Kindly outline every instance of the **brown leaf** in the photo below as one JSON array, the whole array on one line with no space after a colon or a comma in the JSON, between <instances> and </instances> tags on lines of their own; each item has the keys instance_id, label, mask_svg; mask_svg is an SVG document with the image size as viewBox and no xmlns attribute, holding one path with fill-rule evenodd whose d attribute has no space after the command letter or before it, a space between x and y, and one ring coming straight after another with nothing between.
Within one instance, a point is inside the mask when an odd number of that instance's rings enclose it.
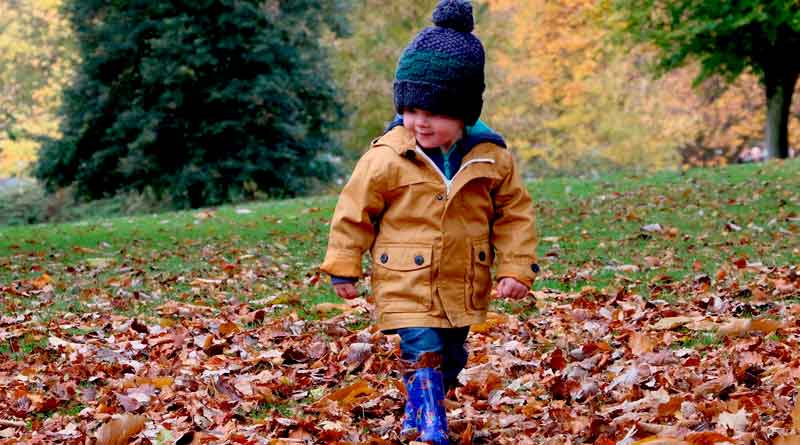
<instances>
[{"instance_id":1,"label":"brown leaf","mask_svg":"<svg viewBox=\"0 0 800 445\"><path fill-rule=\"evenodd\" d=\"M552 353L547 363L552 370L557 371L563 370L566 366L567 363L564 355L563 351L559 349L555 349Z\"/></svg>"},{"instance_id":2,"label":"brown leaf","mask_svg":"<svg viewBox=\"0 0 800 445\"><path fill-rule=\"evenodd\" d=\"M143 430L146 420L144 416L125 414L117 418L111 420L98 429L95 435L98 445L125 445L129 443L129 439Z\"/></svg>"},{"instance_id":3,"label":"brown leaf","mask_svg":"<svg viewBox=\"0 0 800 445\"><path fill-rule=\"evenodd\" d=\"M629 336L628 345L635 357L636 356L640 356L645 353L652 352L656 345L655 341L646 335L635 332Z\"/></svg>"},{"instance_id":4,"label":"brown leaf","mask_svg":"<svg viewBox=\"0 0 800 445\"><path fill-rule=\"evenodd\" d=\"M795 405L792 411L791 410L791 415L793 423L793 431L796 433L800 433L800 397L797 398Z\"/></svg>"},{"instance_id":5,"label":"brown leaf","mask_svg":"<svg viewBox=\"0 0 800 445\"><path fill-rule=\"evenodd\" d=\"M473 445L473 426L471 422L470 422L460 437L460 445Z\"/></svg>"},{"instance_id":6,"label":"brown leaf","mask_svg":"<svg viewBox=\"0 0 800 445\"><path fill-rule=\"evenodd\" d=\"M733 319L728 322L719 328L718 333L723 336L735 337L743 335L750 332L752 320L748 319Z\"/></svg>"},{"instance_id":7,"label":"brown leaf","mask_svg":"<svg viewBox=\"0 0 800 445\"><path fill-rule=\"evenodd\" d=\"M773 441L773 445L800 445L800 435L794 434L796 435L792 435L782 436L777 438Z\"/></svg>"},{"instance_id":8,"label":"brown leaf","mask_svg":"<svg viewBox=\"0 0 800 445\"><path fill-rule=\"evenodd\" d=\"M735 337L745 335L752 332L758 332L767 334L776 331L782 327L782 323L776 320L764 318L762 319L742 319L736 318L729 321L718 329L718 333L724 336Z\"/></svg>"},{"instance_id":9,"label":"brown leaf","mask_svg":"<svg viewBox=\"0 0 800 445\"><path fill-rule=\"evenodd\" d=\"M667 317L663 318L653 325L651 329L658 330L671 330L679 327L694 321L698 318L695 317L677 316L675 317Z\"/></svg>"},{"instance_id":10,"label":"brown leaf","mask_svg":"<svg viewBox=\"0 0 800 445\"><path fill-rule=\"evenodd\" d=\"M290 439L301 440L304 444L307 441L314 441L314 436L313 436L301 427L291 433L288 437Z\"/></svg>"}]
</instances>

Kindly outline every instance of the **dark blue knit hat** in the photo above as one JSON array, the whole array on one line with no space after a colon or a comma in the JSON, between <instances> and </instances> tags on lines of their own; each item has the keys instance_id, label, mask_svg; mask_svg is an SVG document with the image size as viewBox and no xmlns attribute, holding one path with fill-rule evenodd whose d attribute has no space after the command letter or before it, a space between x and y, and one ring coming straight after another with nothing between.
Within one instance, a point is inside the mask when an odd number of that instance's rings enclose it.
<instances>
[{"instance_id":1,"label":"dark blue knit hat","mask_svg":"<svg viewBox=\"0 0 800 445\"><path fill-rule=\"evenodd\" d=\"M434 26L422 30L404 51L399 60L394 80L394 103L398 114L409 108L420 108L431 112L460 118L468 125L474 125L480 116L483 103L485 53L480 40L472 34L474 23L471 3L463 0L440 0L433 14Z\"/></svg>"}]
</instances>

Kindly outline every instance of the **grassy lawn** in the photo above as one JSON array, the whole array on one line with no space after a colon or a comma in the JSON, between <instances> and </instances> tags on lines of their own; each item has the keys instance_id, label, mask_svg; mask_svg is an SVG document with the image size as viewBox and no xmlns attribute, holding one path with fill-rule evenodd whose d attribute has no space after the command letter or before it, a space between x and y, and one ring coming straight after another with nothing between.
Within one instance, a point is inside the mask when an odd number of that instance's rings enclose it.
<instances>
[{"instance_id":1,"label":"grassy lawn","mask_svg":"<svg viewBox=\"0 0 800 445\"><path fill-rule=\"evenodd\" d=\"M325 252L328 225L337 197L325 196L132 217L91 218L67 224L0 227L0 383L19 373L53 371L48 363L63 363L65 349L98 343L107 345L92 350L92 369L100 372L72 369L60 384L73 384L72 395L52 400L40 395L56 383L18 384L14 393L30 392L34 408L14 411L16 418L33 411L25 430L31 434L78 420L83 430L95 429L94 409L110 414L123 411L147 413L149 408L126 405L111 395L131 388L130 378L146 378L161 391L169 372L149 367L151 363L191 359L182 352L160 357L153 349L129 351L137 365L112 365L103 359L110 338L141 334L141 342L168 332L183 332L212 359L233 358L229 349L235 342L239 359L269 352L288 330L304 340L270 360L247 365L248 372L281 369L286 374L271 387L269 395L238 403L235 414L255 426L300 413L336 387L357 377L349 370L306 392L297 389L309 384L308 375L274 366L305 364L323 346L341 355L370 329L368 312L346 310L316 269ZM734 275L742 284L739 294L744 302L760 291L747 281L758 278L753 268L798 267L800 257L800 160L637 177L613 176L594 179L550 179L530 182L529 188L537 206L542 273L533 290L541 294L561 295L567 303L580 295L635 294L649 301L684 305L688 284ZM671 349L711 350L724 347L727 341L713 330L695 332L677 331ZM491 310L528 322L542 309L531 301L495 301ZM550 354L560 343L548 340L537 353ZM150 426L150 433L167 437L163 426ZM77 395L107 393L107 399ZM774 333L770 341L779 342L784 338ZM0 400L0 410L11 405ZM756 304L743 310L759 311ZM223 394L230 389L219 382ZM391 347L382 357L392 357Z\"/></svg>"},{"instance_id":2,"label":"grassy lawn","mask_svg":"<svg viewBox=\"0 0 800 445\"><path fill-rule=\"evenodd\" d=\"M38 298L5 298L5 313L36 308L41 316L56 316L59 310L95 310L89 300L79 297L91 288L97 293L138 293L147 297L126 300L119 309L126 313L148 313L168 299L202 301L203 294L192 290L197 279L224 280L215 290L246 302L277 296L303 310L318 302L338 300L326 286L309 286L302 284L315 274L324 254L328 225L336 198L327 196L251 204L233 207L135 217L90 219L68 224L0 227L0 285L24 285L46 275L57 297L48 302ZM534 288L573 291L589 285L600 289L623 283L648 298L664 279L678 280L702 273L713 275L723 266L742 260L770 265L796 264L800 255L800 197L800 161L736 166L715 170L692 169L684 174L664 173L646 177L606 177L594 180L552 179L531 182L529 188L537 206L540 237L539 254L544 271ZM241 274L243 270L250 272L250 279L225 280ZM646 232L642 227L659 224L660 230Z\"/></svg>"}]
</instances>

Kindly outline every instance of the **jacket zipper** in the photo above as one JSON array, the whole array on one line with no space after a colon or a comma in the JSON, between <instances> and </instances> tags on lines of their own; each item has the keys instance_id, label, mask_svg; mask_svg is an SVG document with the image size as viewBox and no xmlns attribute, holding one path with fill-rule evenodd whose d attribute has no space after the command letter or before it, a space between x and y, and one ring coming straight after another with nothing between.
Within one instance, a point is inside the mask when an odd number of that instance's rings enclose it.
<instances>
[{"instance_id":1,"label":"jacket zipper","mask_svg":"<svg viewBox=\"0 0 800 445\"><path fill-rule=\"evenodd\" d=\"M445 198L449 199L452 181L457 177L457 175L469 165L475 163L495 163L495 159L485 158L480 158L472 159L462 164L457 172L453 176L453 178L448 180L435 163L418 145L414 150L423 157L441 177L446 187L446 194Z\"/></svg>"}]
</instances>

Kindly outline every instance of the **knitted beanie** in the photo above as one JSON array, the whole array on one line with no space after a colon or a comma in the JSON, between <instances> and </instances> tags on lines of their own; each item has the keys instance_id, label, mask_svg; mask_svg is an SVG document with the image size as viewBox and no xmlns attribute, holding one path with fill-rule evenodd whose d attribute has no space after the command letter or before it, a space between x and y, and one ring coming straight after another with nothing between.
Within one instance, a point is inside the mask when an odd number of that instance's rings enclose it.
<instances>
[{"instance_id":1,"label":"knitted beanie","mask_svg":"<svg viewBox=\"0 0 800 445\"><path fill-rule=\"evenodd\" d=\"M474 125L480 116L483 103L485 53L480 40L471 32L474 27L472 7L469 2L462 0L440 0L433 14L433 22L435 26L424 29L412 41L399 58L394 84L394 100L396 111L400 113L409 108L417 108L462 119L466 125Z\"/></svg>"}]
</instances>

